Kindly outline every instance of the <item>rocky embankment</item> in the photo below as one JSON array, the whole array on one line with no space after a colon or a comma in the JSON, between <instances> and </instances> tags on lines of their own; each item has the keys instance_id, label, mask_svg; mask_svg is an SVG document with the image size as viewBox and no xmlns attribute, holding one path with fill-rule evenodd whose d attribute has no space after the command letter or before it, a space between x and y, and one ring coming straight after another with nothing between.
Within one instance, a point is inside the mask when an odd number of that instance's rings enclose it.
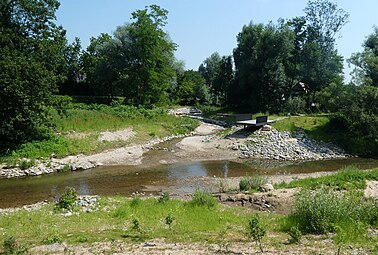
<instances>
[{"instance_id":1,"label":"rocky embankment","mask_svg":"<svg viewBox=\"0 0 378 255\"><path fill-rule=\"evenodd\" d=\"M253 135L247 138L244 144L233 144L231 149L240 151L240 158L255 158L281 160L320 160L341 158L350 157L345 151L331 143L327 143L310 139L305 132L300 130L295 132L282 131L282 132L272 129L268 131L264 131L261 129L253 133Z\"/></svg>"}]
</instances>

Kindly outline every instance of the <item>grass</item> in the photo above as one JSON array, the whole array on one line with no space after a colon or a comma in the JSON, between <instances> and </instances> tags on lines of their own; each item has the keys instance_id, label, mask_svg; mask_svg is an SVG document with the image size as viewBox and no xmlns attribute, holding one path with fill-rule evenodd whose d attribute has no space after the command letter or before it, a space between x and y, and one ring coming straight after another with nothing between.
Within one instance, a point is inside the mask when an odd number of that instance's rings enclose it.
<instances>
[{"instance_id":1,"label":"grass","mask_svg":"<svg viewBox=\"0 0 378 255\"><path fill-rule=\"evenodd\" d=\"M113 240L122 240L132 242L139 242L147 239L162 238L172 242L206 242L215 243L219 241L219 235L227 224L228 227L227 234L227 239L231 241L244 240L244 231L251 213L244 208L229 208L222 206L216 207L194 206L189 202L174 200L170 200L160 204L157 199L142 199L136 204L130 199L123 197L113 197L109 198L102 198L100 210L90 213L78 212L67 218L54 211L54 205L48 205L37 211L20 211L7 215L0 216L0 224L1 228L0 243L10 236L28 247L46 243L46 241L57 240L71 244L101 242ZM260 215L261 220L264 225L269 225L268 230L273 232L276 227L277 215ZM166 222L167 218L174 219L169 227ZM134 227L136 221L138 226L138 232Z\"/></svg>"},{"instance_id":2,"label":"grass","mask_svg":"<svg viewBox=\"0 0 378 255\"><path fill-rule=\"evenodd\" d=\"M334 174L317 178L309 178L276 185L277 188L291 188L298 187L302 188L302 192L298 194L295 200L293 213L284 219L283 230L289 233L294 227L298 230L300 234L323 234L334 233L333 240L338 247L338 253L344 245L353 243L360 247L367 247L373 242L377 242L377 236L368 236L368 229L376 229L378 226L378 204L376 200L364 197L362 192L366 187L366 180L378 180L378 168L364 171L352 166L345 168ZM378 247L372 247L373 250Z\"/></svg>"},{"instance_id":3,"label":"grass","mask_svg":"<svg viewBox=\"0 0 378 255\"><path fill-rule=\"evenodd\" d=\"M366 189L366 180L378 180L378 168L373 169L366 171L361 170L354 166L349 166L331 175L315 178L307 178L300 180L296 180L289 183L281 183L274 186L277 188L292 188L299 187L309 189L317 189L326 187L335 190L345 190L350 191L362 189Z\"/></svg>"},{"instance_id":4,"label":"grass","mask_svg":"<svg viewBox=\"0 0 378 255\"><path fill-rule=\"evenodd\" d=\"M254 175L252 176L247 176L242 178L239 182L239 190L242 191L251 191L249 192L257 191L261 185L263 185L267 183L267 179L263 176L259 175Z\"/></svg>"},{"instance_id":5,"label":"grass","mask_svg":"<svg viewBox=\"0 0 378 255\"><path fill-rule=\"evenodd\" d=\"M290 117L277 122L273 124L273 127L281 131L294 131L298 129L303 129L309 136L311 138L319 140L324 140L329 141L330 137L328 130L325 128L329 122L329 117L325 116L293 116L295 117Z\"/></svg>"},{"instance_id":6,"label":"grass","mask_svg":"<svg viewBox=\"0 0 378 255\"><path fill-rule=\"evenodd\" d=\"M307 133L309 137L316 140L320 140L326 142L331 142L336 144L348 152L353 154L371 156L376 157L377 145L378 144L371 139L362 139L355 136L351 136L345 133L348 131L343 130L336 121L332 120L329 116L321 115L315 115L313 116L295 116L284 119L273 124L276 129L283 131L294 131L298 129L302 129Z\"/></svg>"},{"instance_id":7,"label":"grass","mask_svg":"<svg viewBox=\"0 0 378 255\"><path fill-rule=\"evenodd\" d=\"M23 144L17 149L6 155L0 156L0 162L6 162L10 165L15 165L19 159L23 158L34 159L49 158L53 154L59 157L78 154L82 153L87 154L101 151L107 149L126 145L132 142L141 143L145 142L152 138L188 133L193 130L198 126L198 122L189 118L178 118L167 114L167 110L159 108L150 110L147 109L125 106L112 107L104 105L89 105L77 104L68 109L65 117L61 117L54 110L51 113L56 133L50 133L46 135L44 139ZM137 135L128 141L101 142L97 139L100 132L108 130L114 131L126 128L132 128Z\"/></svg>"}]
</instances>

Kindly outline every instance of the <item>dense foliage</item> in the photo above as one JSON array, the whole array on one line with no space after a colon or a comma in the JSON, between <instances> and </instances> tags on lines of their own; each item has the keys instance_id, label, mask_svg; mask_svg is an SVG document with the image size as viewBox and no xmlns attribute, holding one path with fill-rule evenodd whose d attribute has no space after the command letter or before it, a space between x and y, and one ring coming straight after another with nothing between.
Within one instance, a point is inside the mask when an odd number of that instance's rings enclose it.
<instances>
[{"instance_id":1,"label":"dense foliage","mask_svg":"<svg viewBox=\"0 0 378 255\"><path fill-rule=\"evenodd\" d=\"M342 74L342 58L335 49L335 37L340 30L347 21L349 16L344 10L338 8L336 4L327 0L309 1L307 6L304 10L305 15L285 21L279 20L277 26L270 22L268 25L251 23L243 27L242 31L237 36L237 46L233 52L233 59L229 56L222 57L215 53L205 60L199 69L210 89L214 103L221 106L231 106L251 112L280 112L286 110L303 111L315 102L315 94L335 80L340 78ZM302 98L306 105L302 105ZM297 109L300 105L303 109Z\"/></svg>"},{"instance_id":2,"label":"dense foliage","mask_svg":"<svg viewBox=\"0 0 378 255\"><path fill-rule=\"evenodd\" d=\"M361 52L353 54L349 61L352 64L356 67L354 71L355 78L355 82L358 84L378 87L378 27L375 27L373 34L369 35L363 44L364 50Z\"/></svg>"},{"instance_id":3,"label":"dense foliage","mask_svg":"<svg viewBox=\"0 0 378 255\"><path fill-rule=\"evenodd\" d=\"M8 149L15 145L36 137L41 126L46 120L46 110L52 104L53 94L56 90L57 82L61 79L61 75L56 72L62 61L62 51L65 45L65 38L63 29L54 25L55 13L60 3L55 0L6 0L0 2L0 120L0 150Z\"/></svg>"},{"instance_id":4,"label":"dense foliage","mask_svg":"<svg viewBox=\"0 0 378 255\"><path fill-rule=\"evenodd\" d=\"M117 27L113 35L102 34L97 38L92 38L91 43L86 51L83 55L83 63L87 76L86 82L96 94L114 97L115 96L124 96L127 103L135 105L160 105L168 103L167 90L174 81L175 71L173 67L174 59L174 53L176 46L169 38L163 29L167 22L167 11L155 5L153 5L143 10L138 10L132 13L132 23Z\"/></svg>"}]
</instances>

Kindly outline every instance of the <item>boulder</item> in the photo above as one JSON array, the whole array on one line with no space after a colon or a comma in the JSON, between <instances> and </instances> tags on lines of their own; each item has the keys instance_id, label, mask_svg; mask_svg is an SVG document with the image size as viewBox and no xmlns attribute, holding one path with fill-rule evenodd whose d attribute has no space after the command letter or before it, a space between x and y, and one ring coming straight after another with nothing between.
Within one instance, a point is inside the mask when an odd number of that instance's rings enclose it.
<instances>
[{"instance_id":1,"label":"boulder","mask_svg":"<svg viewBox=\"0 0 378 255\"><path fill-rule=\"evenodd\" d=\"M263 131L272 131L272 126L268 125L264 125L261 129Z\"/></svg>"},{"instance_id":2,"label":"boulder","mask_svg":"<svg viewBox=\"0 0 378 255\"><path fill-rule=\"evenodd\" d=\"M274 190L274 188L272 184L268 183L265 184L260 186L259 189L261 192L269 192Z\"/></svg>"}]
</instances>

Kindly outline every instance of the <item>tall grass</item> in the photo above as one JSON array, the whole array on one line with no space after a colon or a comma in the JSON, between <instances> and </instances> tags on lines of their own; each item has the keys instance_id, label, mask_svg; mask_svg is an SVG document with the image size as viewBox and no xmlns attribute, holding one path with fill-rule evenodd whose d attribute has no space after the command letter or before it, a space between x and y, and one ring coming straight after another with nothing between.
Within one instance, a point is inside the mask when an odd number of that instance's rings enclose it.
<instances>
[{"instance_id":1,"label":"tall grass","mask_svg":"<svg viewBox=\"0 0 378 255\"><path fill-rule=\"evenodd\" d=\"M201 206L205 207L210 208L216 207L218 203L217 202L210 192L206 191L199 190L197 189L194 193L190 202L190 205L195 206Z\"/></svg>"},{"instance_id":2,"label":"tall grass","mask_svg":"<svg viewBox=\"0 0 378 255\"><path fill-rule=\"evenodd\" d=\"M240 191L253 191L257 190L260 186L266 184L267 182L267 178L263 176L259 175L255 175L251 176L247 176L242 178L239 182L239 187Z\"/></svg>"},{"instance_id":3,"label":"tall grass","mask_svg":"<svg viewBox=\"0 0 378 255\"><path fill-rule=\"evenodd\" d=\"M354 228L350 226L356 226L356 229L358 225L367 226L377 226L378 222L378 204L372 200L368 200L363 197L362 194L354 192L350 193L335 192L328 189L320 189L315 191L306 190L299 194L294 205L295 210L290 218L292 225L298 226L303 233L323 234L331 232L337 232L343 229L346 230L350 230ZM366 227L362 229L366 230Z\"/></svg>"}]
</instances>

